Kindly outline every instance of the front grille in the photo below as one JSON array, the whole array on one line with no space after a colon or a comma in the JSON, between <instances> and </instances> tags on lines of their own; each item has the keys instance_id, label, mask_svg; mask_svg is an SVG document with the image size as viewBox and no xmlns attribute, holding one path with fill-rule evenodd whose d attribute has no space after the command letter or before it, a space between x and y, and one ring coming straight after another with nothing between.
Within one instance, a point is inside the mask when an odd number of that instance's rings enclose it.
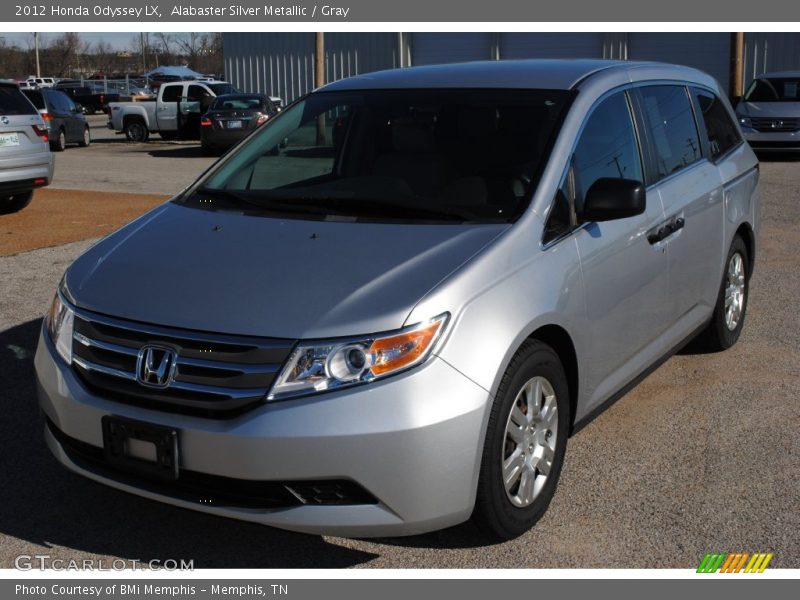
<instances>
[{"instance_id":1,"label":"front grille","mask_svg":"<svg viewBox=\"0 0 800 600\"><path fill-rule=\"evenodd\" d=\"M786 117L788 118L751 118L751 122L754 129L761 132L793 132L800 129L800 119Z\"/></svg>"},{"instance_id":2,"label":"front grille","mask_svg":"<svg viewBox=\"0 0 800 600\"><path fill-rule=\"evenodd\" d=\"M83 469L111 480L164 496L209 506L237 507L256 509L274 509L305 505L343 505L376 504L377 500L361 486L350 480L291 481L247 480L197 472L180 468L177 480L168 482L125 471L108 463L103 449L68 436L47 418L48 429L64 450L70 460Z\"/></svg>"},{"instance_id":3,"label":"front grille","mask_svg":"<svg viewBox=\"0 0 800 600\"><path fill-rule=\"evenodd\" d=\"M73 367L78 376L91 390L108 399L171 412L177 412L213 418L224 418L234 416L263 402L279 370L293 349L295 341L287 340L211 334L141 324L79 311L75 314L73 344ZM172 379L166 387L156 388L140 384L137 378L138 351L150 344L167 347L175 351L175 369Z\"/></svg>"}]
</instances>

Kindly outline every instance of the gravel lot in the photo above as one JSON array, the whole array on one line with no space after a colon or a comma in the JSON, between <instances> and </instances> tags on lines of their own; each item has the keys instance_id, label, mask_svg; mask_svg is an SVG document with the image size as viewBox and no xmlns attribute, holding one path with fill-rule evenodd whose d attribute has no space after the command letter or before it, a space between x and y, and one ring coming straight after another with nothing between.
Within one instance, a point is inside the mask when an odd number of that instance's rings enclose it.
<instances>
[{"instance_id":1,"label":"gravel lot","mask_svg":"<svg viewBox=\"0 0 800 600\"><path fill-rule=\"evenodd\" d=\"M153 134L148 143L132 143L127 141L124 135L115 133L106 127L107 117L103 115L86 116L92 132L92 144L87 148L69 146L65 152L56 154L56 163L53 187L67 189L148 194L174 194L193 181L200 172L212 164L217 159L203 155L198 142L188 141L164 142L157 134Z\"/></svg>"},{"instance_id":2,"label":"gravel lot","mask_svg":"<svg viewBox=\"0 0 800 600\"><path fill-rule=\"evenodd\" d=\"M771 567L800 567L800 403L800 323L794 310L800 287L798 252L800 239L800 161L762 162L763 229L745 329L738 345L724 354L704 355L687 351L673 358L570 441L561 483L549 512L531 532L509 543L485 546L470 525L417 537L386 540L361 540L301 535L178 509L123 494L67 473L52 459L44 445L36 405L31 359L41 319L66 264L89 244L87 240L0 258L0 392L5 416L0 422L0 450L3 455L0 503L0 567L11 567L17 554L47 554L59 558L194 559L196 567L467 567L486 568L547 567L694 568L706 551L776 552ZM160 193L178 190L210 160L183 154L196 151L189 143L135 145L99 142L87 151L69 150L59 157L55 186ZM86 156L94 156L91 182L79 167ZM123 154L126 173L114 172ZM73 160L76 172L65 172Z\"/></svg>"}]
</instances>

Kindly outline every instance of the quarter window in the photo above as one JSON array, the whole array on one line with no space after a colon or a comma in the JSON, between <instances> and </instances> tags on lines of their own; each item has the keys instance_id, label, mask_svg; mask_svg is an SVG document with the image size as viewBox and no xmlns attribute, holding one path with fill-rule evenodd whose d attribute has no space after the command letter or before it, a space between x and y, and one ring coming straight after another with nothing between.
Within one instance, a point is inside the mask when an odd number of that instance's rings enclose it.
<instances>
[{"instance_id":1,"label":"quarter window","mask_svg":"<svg viewBox=\"0 0 800 600\"><path fill-rule=\"evenodd\" d=\"M712 93L695 89L695 94L705 127L708 140L711 158L716 159L738 144L741 140L738 131L722 101Z\"/></svg>"},{"instance_id":2,"label":"quarter window","mask_svg":"<svg viewBox=\"0 0 800 600\"><path fill-rule=\"evenodd\" d=\"M684 86L662 85L641 88L641 93L644 117L652 139L656 180L661 179L702 158L702 152L689 97Z\"/></svg>"}]
</instances>

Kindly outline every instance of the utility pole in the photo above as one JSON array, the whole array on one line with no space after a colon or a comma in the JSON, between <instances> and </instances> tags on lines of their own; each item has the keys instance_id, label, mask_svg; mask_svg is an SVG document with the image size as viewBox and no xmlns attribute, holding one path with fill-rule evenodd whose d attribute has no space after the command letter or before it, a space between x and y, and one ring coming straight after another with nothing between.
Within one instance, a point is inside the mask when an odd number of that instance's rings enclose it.
<instances>
[{"instance_id":1,"label":"utility pole","mask_svg":"<svg viewBox=\"0 0 800 600\"><path fill-rule=\"evenodd\" d=\"M37 79L41 77L40 65L39 48L39 32L34 32L35 50L36 75Z\"/></svg>"},{"instance_id":2,"label":"utility pole","mask_svg":"<svg viewBox=\"0 0 800 600\"><path fill-rule=\"evenodd\" d=\"M315 45L315 89L325 85L325 60L324 33L317 31ZM324 146L326 143L326 123L324 112L317 117L317 146Z\"/></svg>"},{"instance_id":3,"label":"utility pole","mask_svg":"<svg viewBox=\"0 0 800 600\"><path fill-rule=\"evenodd\" d=\"M142 58L142 72L144 76L147 70L146 69L146 48L144 34L142 31L140 34L140 39Z\"/></svg>"},{"instance_id":4,"label":"utility pole","mask_svg":"<svg viewBox=\"0 0 800 600\"><path fill-rule=\"evenodd\" d=\"M736 101L737 99L742 97L744 91L743 87L744 81L744 32L735 32L731 33L730 54L731 58L730 65L730 88L729 92L732 101Z\"/></svg>"}]
</instances>

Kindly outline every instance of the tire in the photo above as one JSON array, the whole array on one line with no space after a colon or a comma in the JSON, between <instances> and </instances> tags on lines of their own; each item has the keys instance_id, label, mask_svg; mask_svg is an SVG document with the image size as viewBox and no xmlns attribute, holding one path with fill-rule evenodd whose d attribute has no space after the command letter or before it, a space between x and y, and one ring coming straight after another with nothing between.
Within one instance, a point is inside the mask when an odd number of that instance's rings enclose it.
<instances>
[{"instance_id":1,"label":"tire","mask_svg":"<svg viewBox=\"0 0 800 600\"><path fill-rule=\"evenodd\" d=\"M705 350L714 352L728 349L737 342L744 324L749 293L749 255L747 247L742 238L737 235L734 239L729 250L726 260L717 300L711 320L707 327L698 337L698 343Z\"/></svg>"},{"instance_id":2,"label":"tire","mask_svg":"<svg viewBox=\"0 0 800 600\"><path fill-rule=\"evenodd\" d=\"M88 147L91 143L91 134L90 129L87 125L84 129L83 139L79 142L79 146L84 147Z\"/></svg>"},{"instance_id":3,"label":"tire","mask_svg":"<svg viewBox=\"0 0 800 600\"><path fill-rule=\"evenodd\" d=\"M513 358L502 380L490 414L484 446L473 519L486 534L494 539L507 540L517 537L530 529L545 513L554 494L565 456L567 439L571 420L568 384L563 367L555 351L549 345L537 340L527 340ZM514 474L514 470L503 467L514 456L518 456L510 462L517 465L516 477L511 477L509 487L504 483L504 472ZM515 442L508 433L513 430L520 433L521 441ZM537 405L543 409L537 416L529 417L533 412L530 407ZM525 401L529 398L536 398L535 404ZM530 483L530 487L525 486L523 480ZM527 426L519 427L518 421Z\"/></svg>"},{"instance_id":4,"label":"tire","mask_svg":"<svg viewBox=\"0 0 800 600\"><path fill-rule=\"evenodd\" d=\"M29 191L7 196L0 197L0 214L8 214L20 211L21 210L30 204L33 195L33 191Z\"/></svg>"},{"instance_id":5,"label":"tire","mask_svg":"<svg viewBox=\"0 0 800 600\"><path fill-rule=\"evenodd\" d=\"M144 122L140 119L132 119L125 123L123 130L128 140L133 142L142 143L147 141L149 137L149 132Z\"/></svg>"},{"instance_id":6,"label":"tire","mask_svg":"<svg viewBox=\"0 0 800 600\"><path fill-rule=\"evenodd\" d=\"M64 130L60 129L57 137L55 141L51 142L51 149L56 152L63 152L66 148L67 143L66 140L66 136Z\"/></svg>"}]
</instances>

